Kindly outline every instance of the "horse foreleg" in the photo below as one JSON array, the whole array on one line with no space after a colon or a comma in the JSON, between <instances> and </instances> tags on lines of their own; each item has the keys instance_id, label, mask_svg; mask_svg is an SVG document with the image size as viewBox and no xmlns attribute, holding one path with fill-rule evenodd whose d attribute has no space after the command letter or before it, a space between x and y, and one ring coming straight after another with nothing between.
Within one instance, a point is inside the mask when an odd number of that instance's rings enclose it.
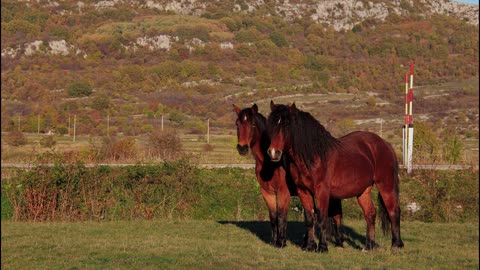
<instances>
[{"instance_id":1,"label":"horse foreleg","mask_svg":"<svg viewBox=\"0 0 480 270\"><path fill-rule=\"evenodd\" d=\"M363 211L365 220L366 220L367 226L366 239L365 250L370 250L379 246L375 241L375 228L376 210L373 204L371 196L371 192L372 186L369 186L359 197L358 195L357 200Z\"/></svg>"},{"instance_id":2,"label":"horse foreleg","mask_svg":"<svg viewBox=\"0 0 480 270\"><path fill-rule=\"evenodd\" d=\"M329 195L327 189L322 186L317 186L315 194L317 214L317 225L319 228L319 242L317 252L325 253L328 252L327 239L327 225L328 219L329 199Z\"/></svg>"},{"instance_id":3,"label":"horse foreleg","mask_svg":"<svg viewBox=\"0 0 480 270\"><path fill-rule=\"evenodd\" d=\"M314 227L315 221L314 202L312 197L310 193L306 190L298 189L298 195L304 209L304 214L306 230L303 241L301 245L302 250L309 251L315 251L317 246L315 240Z\"/></svg>"},{"instance_id":4,"label":"horse foreleg","mask_svg":"<svg viewBox=\"0 0 480 270\"><path fill-rule=\"evenodd\" d=\"M287 188L284 189L286 190L278 190L277 193L277 201L278 217L277 215L278 224L277 247L285 247L286 245L287 224L288 208L289 210L290 200L290 194Z\"/></svg>"},{"instance_id":5,"label":"horse foreleg","mask_svg":"<svg viewBox=\"0 0 480 270\"><path fill-rule=\"evenodd\" d=\"M279 228L279 221L277 203L277 197L275 193L271 193L263 189L261 189L262 195L266 203L268 208L272 234L271 244L276 247L280 247L278 246Z\"/></svg>"}]
</instances>

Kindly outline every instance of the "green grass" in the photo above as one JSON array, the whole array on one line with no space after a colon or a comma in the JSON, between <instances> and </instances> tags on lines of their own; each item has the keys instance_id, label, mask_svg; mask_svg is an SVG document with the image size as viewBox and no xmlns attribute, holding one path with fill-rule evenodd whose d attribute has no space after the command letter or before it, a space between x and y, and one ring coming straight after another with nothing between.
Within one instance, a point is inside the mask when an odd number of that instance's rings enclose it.
<instances>
[{"instance_id":1,"label":"green grass","mask_svg":"<svg viewBox=\"0 0 480 270\"><path fill-rule=\"evenodd\" d=\"M377 241L382 246L372 252L365 253L360 250L363 245L365 223L361 221L345 221L346 231L352 243L346 242L343 249L330 246L329 254L306 253L302 251L298 245L302 238L303 224L299 222L289 222L287 247L283 249L275 249L267 243L270 238L269 223L260 221L226 222L187 220L157 220L145 221L67 223L34 223L2 222L2 255L1 266L5 269L254 269L447 269L479 269L478 251L479 223L434 223L406 222L402 223L402 234L405 245L404 249L391 251L390 246L390 238L377 233Z\"/></svg>"}]
</instances>

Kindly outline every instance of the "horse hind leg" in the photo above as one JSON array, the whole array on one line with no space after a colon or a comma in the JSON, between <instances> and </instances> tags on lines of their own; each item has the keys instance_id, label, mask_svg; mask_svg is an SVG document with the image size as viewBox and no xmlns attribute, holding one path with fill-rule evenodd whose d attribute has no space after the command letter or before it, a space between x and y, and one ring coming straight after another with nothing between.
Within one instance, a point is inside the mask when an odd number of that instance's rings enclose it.
<instances>
[{"instance_id":1,"label":"horse hind leg","mask_svg":"<svg viewBox=\"0 0 480 270\"><path fill-rule=\"evenodd\" d=\"M298 189L298 195L304 209L304 214L306 230L303 241L301 245L302 250L307 251L316 251L317 245L315 239L315 230L314 232L315 218L314 203L311 195L307 190Z\"/></svg>"},{"instance_id":2,"label":"horse hind leg","mask_svg":"<svg viewBox=\"0 0 480 270\"><path fill-rule=\"evenodd\" d=\"M363 211L364 215L367 225L366 237L365 250L371 250L379 245L375 241L375 228L376 210L373 204L371 196L371 192L372 186L369 186L361 195L356 198Z\"/></svg>"},{"instance_id":3,"label":"horse hind leg","mask_svg":"<svg viewBox=\"0 0 480 270\"><path fill-rule=\"evenodd\" d=\"M342 223L342 211L341 200L339 199L330 198L328 214L329 218L328 217L327 233L330 239L329 240L337 247L343 247L344 238L343 234Z\"/></svg>"}]
</instances>

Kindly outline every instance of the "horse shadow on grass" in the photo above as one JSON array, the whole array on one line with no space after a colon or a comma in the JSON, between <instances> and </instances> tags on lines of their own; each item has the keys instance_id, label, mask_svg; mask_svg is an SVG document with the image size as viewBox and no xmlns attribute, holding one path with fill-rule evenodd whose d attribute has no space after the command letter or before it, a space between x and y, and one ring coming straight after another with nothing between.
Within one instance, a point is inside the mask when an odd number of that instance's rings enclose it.
<instances>
[{"instance_id":1,"label":"horse shadow on grass","mask_svg":"<svg viewBox=\"0 0 480 270\"><path fill-rule=\"evenodd\" d=\"M270 244L271 240L271 227L270 222L266 221L218 221L219 224L226 225L230 224L234 225L251 233L255 235L262 241L267 244ZM305 226L303 222L296 221L288 222L287 229L287 240L291 242L294 245L300 247L302 243L305 231L306 231ZM348 226L342 225L344 240L344 246L347 245L351 246L352 248L360 250L365 242L366 241L366 237L358 233L352 228Z\"/></svg>"}]
</instances>

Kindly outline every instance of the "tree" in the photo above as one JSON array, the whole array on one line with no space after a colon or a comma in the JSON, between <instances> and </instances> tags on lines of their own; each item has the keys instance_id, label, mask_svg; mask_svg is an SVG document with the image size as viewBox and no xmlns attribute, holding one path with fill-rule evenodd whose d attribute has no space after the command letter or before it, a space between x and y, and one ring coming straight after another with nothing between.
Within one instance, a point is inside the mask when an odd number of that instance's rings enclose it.
<instances>
[{"instance_id":1,"label":"tree","mask_svg":"<svg viewBox=\"0 0 480 270\"><path fill-rule=\"evenodd\" d=\"M68 94L72 97L82 97L91 95L93 91L92 88L89 83L85 82L77 82L69 85L67 90Z\"/></svg>"},{"instance_id":2,"label":"tree","mask_svg":"<svg viewBox=\"0 0 480 270\"><path fill-rule=\"evenodd\" d=\"M110 97L107 94L103 93L102 94L96 95L92 101L91 107L96 110L100 110L99 111L103 110L108 109L111 105Z\"/></svg>"}]
</instances>

